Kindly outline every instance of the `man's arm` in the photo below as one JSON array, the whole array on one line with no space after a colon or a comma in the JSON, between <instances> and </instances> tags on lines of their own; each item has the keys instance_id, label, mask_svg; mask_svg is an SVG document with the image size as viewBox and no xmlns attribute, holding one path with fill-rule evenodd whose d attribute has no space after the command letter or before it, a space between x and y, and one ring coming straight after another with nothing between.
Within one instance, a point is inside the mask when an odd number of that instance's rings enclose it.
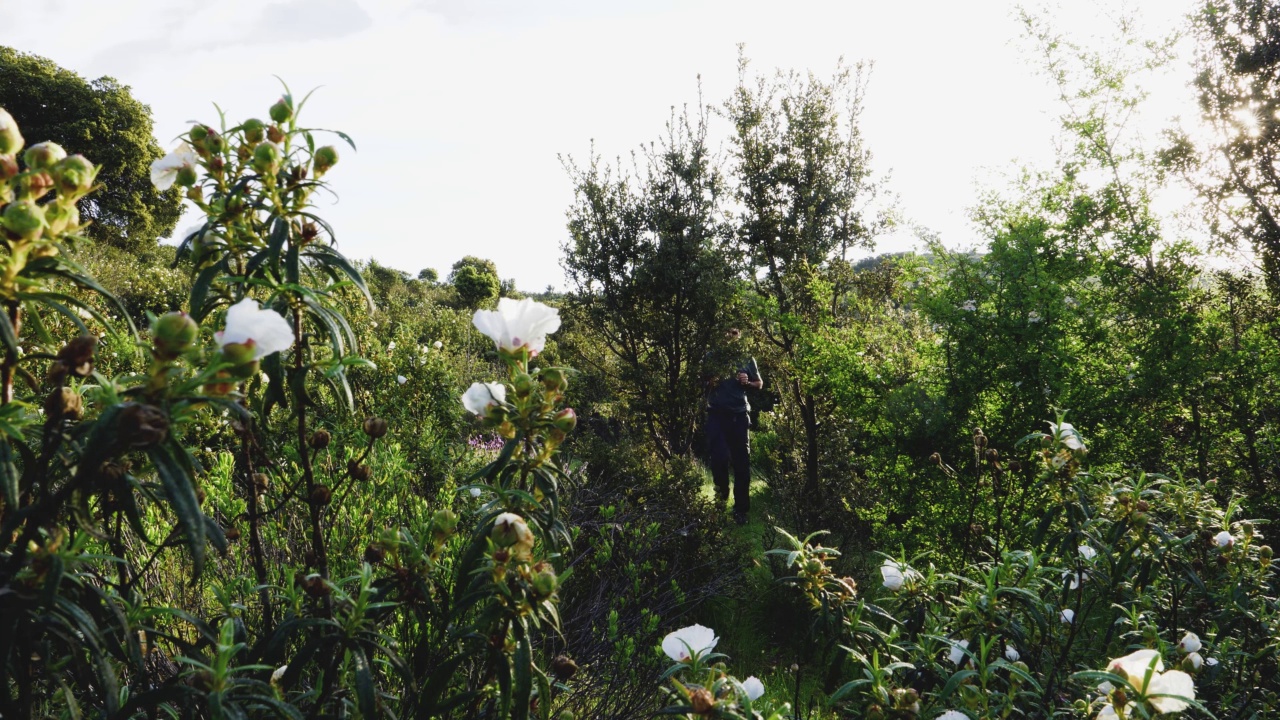
<instances>
[{"instance_id":1,"label":"man's arm","mask_svg":"<svg viewBox=\"0 0 1280 720\"><path fill-rule=\"evenodd\" d=\"M753 358L750 357L747 368L748 381L746 385L758 390L762 388L763 382L759 372L757 364Z\"/></svg>"}]
</instances>

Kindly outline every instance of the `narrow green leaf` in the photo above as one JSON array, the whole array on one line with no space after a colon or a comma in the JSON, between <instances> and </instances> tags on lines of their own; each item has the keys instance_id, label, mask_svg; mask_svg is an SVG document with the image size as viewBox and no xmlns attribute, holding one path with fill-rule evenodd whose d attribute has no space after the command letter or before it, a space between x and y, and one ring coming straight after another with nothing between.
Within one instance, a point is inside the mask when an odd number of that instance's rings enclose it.
<instances>
[{"instance_id":1,"label":"narrow green leaf","mask_svg":"<svg viewBox=\"0 0 1280 720\"><path fill-rule=\"evenodd\" d=\"M193 479L188 476L168 449L165 444L157 444L148 449L148 454L164 487L169 500L178 518L179 525L185 537L193 560L195 579L202 574L205 557L205 527L202 513L194 488Z\"/></svg>"}]
</instances>

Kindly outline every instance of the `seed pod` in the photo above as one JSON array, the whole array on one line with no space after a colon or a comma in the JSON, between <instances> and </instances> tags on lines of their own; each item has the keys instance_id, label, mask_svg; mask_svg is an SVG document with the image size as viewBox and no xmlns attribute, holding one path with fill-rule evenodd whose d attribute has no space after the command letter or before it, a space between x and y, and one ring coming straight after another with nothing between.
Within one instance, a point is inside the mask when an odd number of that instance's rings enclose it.
<instances>
[{"instance_id":1,"label":"seed pod","mask_svg":"<svg viewBox=\"0 0 1280 720\"><path fill-rule=\"evenodd\" d=\"M327 485L316 485L313 489L310 495L310 501L314 504L323 506L329 504L332 498L332 491Z\"/></svg>"},{"instance_id":2,"label":"seed pod","mask_svg":"<svg viewBox=\"0 0 1280 720\"><path fill-rule=\"evenodd\" d=\"M252 477L254 492L255 495L260 495L265 493L269 487L269 476L264 473L255 473Z\"/></svg>"},{"instance_id":3,"label":"seed pod","mask_svg":"<svg viewBox=\"0 0 1280 720\"><path fill-rule=\"evenodd\" d=\"M146 404L130 402L123 404L118 416L118 432L121 443L127 447L135 449L147 448L162 442L167 438L169 430L169 419L162 409Z\"/></svg>"},{"instance_id":4,"label":"seed pod","mask_svg":"<svg viewBox=\"0 0 1280 720\"><path fill-rule=\"evenodd\" d=\"M81 395L71 388L67 387L61 387L52 391L46 400L44 407L46 413L53 421L64 419L74 421L79 420L83 413L83 400Z\"/></svg>"},{"instance_id":5,"label":"seed pod","mask_svg":"<svg viewBox=\"0 0 1280 720\"><path fill-rule=\"evenodd\" d=\"M287 100L282 97L269 108L269 115L275 123L283 123L288 121L293 115L293 109Z\"/></svg>"},{"instance_id":6,"label":"seed pod","mask_svg":"<svg viewBox=\"0 0 1280 720\"><path fill-rule=\"evenodd\" d=\"M228 528L223 532L228 541L237 541L241 536L241 531L236 527L233 526Z\"/></svg>"},{"instance_id":7,"label":"seed pod","mask_svg":"<svg viewBox=\"0 0 1280 720\"><path fill-rule=\"evenodd\" d=\"M698 688L690 694L690 703L695 714L704 715L709 714L715 707L715 700L709 691L703 688Z\"/></svg>"},{"instance_id":8,"label":"seed pod","mask_svg":"<svg viewBox=\"0 0 1280 720\"><path fill-rule=\"evenodd\" d=\"M318 429L309 437L309 444L311 448L319 450L327 448L331 441L331 434L326 430L322 429Z\"/></svg>"},{"instance_id":9,"label":"seed pod","mask_svg":"<svg viewBox=\"0 0 1280 720\"><path fill-rule=\"evenodd\" d=\"M365 548L364 559L372 565L380 564L384 561L386 553L384 549L377 543L371 543Z\"/></svg>"},{"instance_id":10,"label":"seed pod","mask_svg":"<svg viewBox=\"0 0 1280 720\"><path fill-rule=\"evenodd\" d=\"M348 462L348 474L350 478L358 482L365 482L370 479L372 471L368 465L360 464L353 459Z\"/></svg>"},{"instance_id":11,"label":"seed pod","mask_svg":"<svg viewBox=\"0 0 1280 720\"><path fill-rule=\"evenodd\" d=\"M566 681L575 675L578 670L578 665L570 658L564 655L559 655L554 658L551 663L551 669L556 678L562 682Z\"/></svg>"},{"instance_id":12,"label":"seed pod","mask_svg":"<svg viewBox=\"0 0 1280 720\"><path fill-rule=\"evenodd\" d=\"M366 435L373 439L378 439L386 435L388 429L388 425L386 421L380 418L371 416L364 421L363 430Z\"/></svg>"}]
</instances>

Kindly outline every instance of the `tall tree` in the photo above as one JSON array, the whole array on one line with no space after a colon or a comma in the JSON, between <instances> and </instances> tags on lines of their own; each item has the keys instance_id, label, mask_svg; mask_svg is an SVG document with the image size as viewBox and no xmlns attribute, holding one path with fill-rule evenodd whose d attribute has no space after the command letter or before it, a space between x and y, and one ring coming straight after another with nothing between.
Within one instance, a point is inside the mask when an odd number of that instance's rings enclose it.
<instances>
[{"instance_id":1,"label":"tall tree","mask_svg":"<svg viewBox=\"0 0 1280 720\"><path fill-rule=\"evenodd\" d=\"M90 81L43 58L0 46L0 103L17 121L27 137L60 144L69 154L82 154L93 159L101 169L96 179L100 186L80 207L82 219L92 222L87 231L89 237L114 246L135 251L154 247L158 238L170 235L181 213L179 189L159 193L150 181L150 163L164 154L154 137L150 108L133 98L130 88L107 76Z\"/></svg>"},{"instance_id":2,"label":"tall tree","mask_svg":"<svg viewBox=\"0 0 1280 720\"><path fill-rule=\"evenodd\" d=\"M701 366L704 355L726 326L733 322L739 266L729 248L731 236L722 209L725 191L723 179L707 143L707 112L702 108L692 119L687 112L670 119L665 137L633 156L633 171L604 164L594 154L585 169L566 161L575 189L575 202L568 212L569 234L563 264L572 287L571 307L582 314L607 347L613 362L609 370L618 391L664 457L688 452L702 404Z\"/></svg>"},{"instance_id":3,"label":"tall tree","mask_svg":"<svg viewBox=\"0 0 1280 720\"><path fill-rule=\"evenodd\" d=\"M1215 139L1197 149L1187 137L1179 138L1170 155L1184 170L1206 200L1209 224L1216 237L1228 244L1252 247L1261 258L1266 282L1273 297L1280 297L1280 146L1280 6L1274 0L1205 0L1193 18L1198 47L1195 85L1204 119L1213 127Z\"/></svg>"},{"instance_id":4,"label":"tall tree","mask_svg":"<svg viewBox=\"0 0 1280 720\"><path fill-rule=\"evenodd\" d=\"M858 123L866 82L865 67L839 67L830 82L792 72L752 79L745 56L739 59L739 85L724 110L734 127L732 173L741 214L736 240L748 259L748 275L760 300L757 317L764 335L774 351L772 372L786 391L791 407L787 414L794 422L787 424L792 446L802 447L806 487L816 489L820 475L821 427L827 401L815 395L798 370L813 336L840 306L847 252L872 245L875 236L889 220L868 210L879 189L872 179L870 151L865 147Z\"/></svg>"}]
</instances>

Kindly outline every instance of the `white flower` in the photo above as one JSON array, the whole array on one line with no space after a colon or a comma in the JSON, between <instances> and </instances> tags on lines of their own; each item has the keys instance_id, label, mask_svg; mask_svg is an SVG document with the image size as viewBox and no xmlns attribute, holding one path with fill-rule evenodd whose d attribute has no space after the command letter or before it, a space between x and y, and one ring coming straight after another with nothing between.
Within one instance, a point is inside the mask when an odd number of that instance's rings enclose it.
<instances>
[{"instance_id":1,"label":"white flower","mask_svg":"<svg viewBox=\"0 0 1280 720\"><path fill-rule=\"evenodd\" d=\"M960 307L961 310L967 311L971 312L976 311L977 307L974 300L966 300Z\"/></svg>"},{"instance_id":2,"label":"white flower","mask_svg":"<svg viewBox=\"0 0 1280 720\"><path fill-rule=\"evenodd\" d=\"M1205 659L1205 664L1210 667L1218 666L1219 662L1216 658L1212 658Z\"/></svg>"},{"instance_id":3,"label":"white flower","mask_svg":"<svg viewBox=\"0 0 1280 720\"><path fill-rule=\"evenodd\" d=\"M1072 424L1064 422L1060 423L1056 423L1052 421L1048 421L1054 439L1070 450L1074 451L1086 449L1081 437Z\"/></svg>"},{"instance_id":4,"label":"white flower","mask_svg":"<svg viewBox=\"0 0 1280 720\"><path fill-rule=\"evenodd\" d=\"M761 681L756 676L750 676L742 682L742 686L749 700L753 701L761 697L764 693L765 689Z\"/></svg>"},{"instance_id":5,"label":"white flower","mask_svg":"<svg viewBox=\"0 0 1280 720\"><path fill-rule=\"evenodd\" d=\"M496 311L477 310L473 317L473 325L483 334L490 338L500 350L515 350L527 347L533 356L543 351L547 334L554 332L560 328L559 310L527 298L519 301L508 298L501 298Z\"/></svg>"},{"instance_id":6,"label":"white flower","mask_svg":"<svg viewBox=\"0 0 1280 720\"><path fill-rule=\"evenodd\" d=\"M1062 572L1062 577L1065 582L1069 577L1070 579L1069 590L1077 590L1086 578L1087 574L1084 572L1078 572L1070 570Z\"/></svg>"},{"instance_id":7,"label":"white flower","mask_svg":"<svg viewBox=\"0 0 1280 720\"><path fill-rule=\"evenodd\" d=\"M275 684L279 682L287 671L288 667L287 665L283 665L274 670L269 681L273 684Z\"/></svg>"},{"instance_id":8,"label":"white flower","mask_svg":"<svg viewBox=\"0 0 1280 720\"><path fill-rule=\"evenodd\" d=\"M1192 651L1187 656L1186 661L1194 671L1199 671L1204 663L1203 657L1197 652Z\"/></svg>"},{"instance_id":9,"label":"white flower","mask_svg":"<svg viewBox=\"0 0 1280 720\"><path fill-rule=\"evenodd\" d=\"M1065 296L1064 299L1064 303L1069 307L1074 307L1078 304L1075 298L1071 296Z\"/></svg>"},{"instance_id":10,"label":"white flower","mask_svg":"<svg viewBox=\"0 0 1280 720\"><path fill-rule=\"evenodd\" d=\"M1088 545L1081 545L1079 548L1079 554L1087 561L1091 561L1097 555L1097 551Z\"/></svg>"},{"instance_id":11,"label":"white flower","mask_svg":"<svg viewBox=\"0 0 1280 720\"><path fill-rule=\"evenodd\" d=\"M1101 279L1097 276L1089 276L1084 279L1083 283L1087 286L1093 288L1098 288L1101 284Z\"/></svg>"},{"instance_id":12,"label":"white flower","mask_svg":"<svg viewBox=\"0 0 1280 720\"><path fill-rule=\"evenodd\" d=\"M1095 716L1095 720L1119 720L1119 717L1112 704L1108 703L1102 707L1097 716Z\"/></svg>"},{"instance_id":13,"label":"white flower","mask_svg":"<svg viewBox=\"0 0 1280 720\"><path fill-rule=\"evenodd\" d=\"M962 712L955 710L948 710L937 716L936 720L970 720L969 716L968 716Z\"/></svg>"},{"instance_id":14,"label":"white flower","mask_svg":"<svg viewBox=\"0 0 1280 720\"><path fill-rule=\"evenodd\" d=\"M388 343L387 348L388 351L394 351L396 347L396 342L392 341Z\"/></svg>"},{"instance_id":15,"label":"white flower","mask_svg":"<svg viewBox=\"0 0 1280 720\"><path fill-rule=\"evenodd\" d=\"M1194 700L1195 696L1194 682L1189 674L1176 670L1153 676L1146 690L1147 699L1159 713L1177 713L1186 710L1189 706L1188 700ZM1153 697L1153 695L1163 695L1167 697Z\"/></svg>"},{"instance_id":16,"label":"white flower","mask_svg":"<svg viewBox=\"0 0 1280 720\"><path fill-rule=\"evenodd\" d=\"M1198 635L1192 632L1187 632L1178 644L1179 649L1184 653L1193 653L1197 652L1203 647Z\"/></svg>"},{"instance_id":17,"label":"white flower","mask_svg":"<svg viewBox=\"0 0 1280 720\"><path fill-rule=\"evenodd\" d=\"M1036 311L1029 311L1028 317L1028 321L1032 323L1038 323L1042 321L1040 314Z\"/></svg>"},{"instance_id":18,"label":"white flower","mask_svg":"<svg viewBox=\"0 0 1280 720\"><path fill-rule=\"evenodd\" d=\"M1224 530L1214 536L1214 540L1219 548L1226 548L1234 545L1235 541L1233 537L1228 531Z\"/></svg>"},{"instance_id":19,"label":"white flower","mask_svg":"<svg viewBox=\"0 0 1280 720\"><path fill-rule=\"evenodd\" d=\"M1162 660L1157 651L1150 649L1141 649L1121 658L1112 660L1108 667L1109 671L1123 676L1141 694L1148 700L1158 713L1174 713L1184 711L1189 705L1183 698L1194 699L1195 695L1194 684L1189 674L1176 670L1165 672ZM1176 696L1178 697L1152 697L1157 695Z\"/></svg>"},{"instance_id":20,"label":"white flower","mask_svg":"<svg viewBox=\"0 0 1280 720\"><path fill-rule=\"evenodd\" d=\"M215 333L215 340L220 348L231 343L250 345L254 348L254 359L260 359L268 355L288 349L295 342L294 333L287 320L272 309L260 309L258 302L250 298L245 298L228 309L226 313L226 326L224 330Z\"/></svg>"},{"instance_id":21,"label":"white flower","mask_svg":"<svg viewBox=\"0 0 1280 720\"><path fill-rule=\"evenodd\" d=\"M700 655L713 650L718 641L712 629L696 624L672 632L665 637L662 643L662 649L670 658L678 662L683 662L689 660L693 654Z\"/></svg>"},{"instance_id":22,"label":"white flower","mask_svg":"<svg viewBox=\"0 0 1280 720\"><path fill-rule=\"evenodd\" d=\"M186 142L182 142L172 151L162 158L152 162L150 166L150 175L151 181L156 188L163 192L173 186L179 171L185 167L194 168L198 161L198 156L195 152Z\"/></svg>"},{"instance_id":23,"label":"white flower","mask_svg":"<svg viewBox=\"0 0 1280 720\"><path fill-rule=\"evenodd\" d=\"M1074 621L1075 613L1073 609L1068 608L1061 610L1060 617L1061 622L1068 624L1072 624Z\"/></svg>"},{"instance_id":24,"label":"white flower","mask_svg":"<svg viewBox=\"0 0 1280 720\"><path fill-rule=\"evenodd\" d=\"M443 348L443 342L439 340L438 340L433 343L433 347L438 350Z\"/></svg>"},{"instance_id":25,"label":"white flower","mask_svg":"<svg viewBox=\"0 0 1280 720\"><path fill-rule=\"evenodd\" d=\"M476 382L471 385L461 399L462 403L467 410L483 419L490 408L505 402L506 388L502 383L484 383Z\"/></svg>"},{"instance_id":26,"label":"white flower","mask_svg":"<svg viewBox=\"0 0 1280 720\"><path fill-rule=\"evenodd\" d=\"M949 652L948 658L952 664L958 666L962 663L966 656L966 651L969 645L969 640L962 640L953 643Z\"/></svg>"},{"instance_id":27,"label":"white flower","mask_svg":"<svg viewBox=\"0 0 1280 720\"><path fill-rule=\"evenodd\" d=\"M1017 662L1020 658L1019 652L1012 645L1006 645L1004 653L1006 659L1010 662Z\"/></svg>"},{"instance_id":28,"label":"white flower","mask_svg":"<svg viewBox=\"0 0 1280 720\"><path fill-rule=\"evenodd\" d=\"M1103 695L1109 695L1115 688L1113 684L1109 681L1104 681L1097 686L1097 690Z\"/></svg>"},{"instance_id":29,"label":"white flower","mask_svg":"<svg viewBox=\"0 0 1280 720\"><path fill-rule=\"evenodd\" d=\"M396 381L400 385L405 385L408 381L407 377L402 375L397 375Z\"/></svg>"},{"instance_id":30,"label":"white flower","mask_svg":"<svg viewBox=\"0 0 1280 720\"><path fill-rule=\"evenodd\" d=\"M895 592L901 589L905 582L918 580L922 577L917 571L909 567L901 565L894 560L888 558L880 568L884 587Z\"/></svg>"},{"instance_id":31,"label":"white flower","mask_svg":"<svg viewBox=\"0 0 1280 720\"><path fill-rule=\"evenodd\" d=\"M479 498L482 493L481 489L477 487L473 487L469 490L471 497L475 498Z\"/></svg>"}]
</instances>

